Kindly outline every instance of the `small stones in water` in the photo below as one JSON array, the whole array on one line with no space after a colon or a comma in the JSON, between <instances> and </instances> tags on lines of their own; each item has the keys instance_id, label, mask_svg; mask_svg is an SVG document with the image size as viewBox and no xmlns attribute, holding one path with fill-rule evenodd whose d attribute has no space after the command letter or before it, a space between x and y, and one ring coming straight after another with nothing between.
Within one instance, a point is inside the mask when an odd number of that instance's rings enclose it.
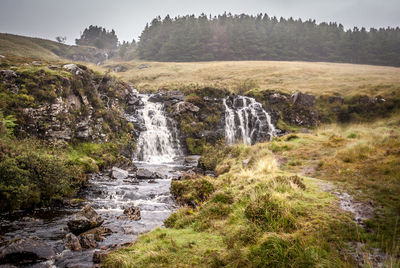
<instances>
[{"instance_id":1,"label":"small stones in water","mask_svg":"<svg viewBox=\"0 0 400 268\"><path fill-rule=\"evenodd\" d=\"M94 234L86 233L88 234L82 234L79 236L80 240L80 244L81 244L83 248L88 248L88 249L92 248L96 248L97 246L98 245Z\"/></svg>"},{"instance_id":2,"label":"small stones in water","mask_svg":"<svg viewBox=\"0 0 400 268\"><path fill-rule=\"evenodd\" d=\"M82 250L82 247L79 240L74 234L70 233L69 233L65 236L64 241L64 242L68 248L74 251L77 251Z\"/></svg>"},{"instance_id":3,"label":"small stones in water","mask_svg":"<svg viewBox=\"0 0 400 268\"><path fill-rule=\"evenodd\" d=\"M119 219L126 219L138 221L141 219L140 210L140 208L135 206L132 206L123 210L125 211L123 212L125 216L121 216L117 218Z\"/></svg>"}]
</instances>

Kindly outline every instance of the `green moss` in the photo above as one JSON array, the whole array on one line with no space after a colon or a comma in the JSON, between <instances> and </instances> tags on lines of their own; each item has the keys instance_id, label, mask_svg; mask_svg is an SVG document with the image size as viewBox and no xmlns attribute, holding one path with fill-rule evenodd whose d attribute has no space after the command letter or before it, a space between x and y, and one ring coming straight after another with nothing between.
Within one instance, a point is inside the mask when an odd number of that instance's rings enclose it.
<instances>
[{"instance_id":1,"label":"green moss","mask_svg":"<svg viewBox=\"0 0 400 268\"><path fill-rule=\"evenodd\" d=\"M198 139L188 137L190 138L186 138L186 142L189 153L192 154L197 155L202 154L203 150L204 145L205 147L206 142L204 138Z\"/></svg>"}]
</instances>

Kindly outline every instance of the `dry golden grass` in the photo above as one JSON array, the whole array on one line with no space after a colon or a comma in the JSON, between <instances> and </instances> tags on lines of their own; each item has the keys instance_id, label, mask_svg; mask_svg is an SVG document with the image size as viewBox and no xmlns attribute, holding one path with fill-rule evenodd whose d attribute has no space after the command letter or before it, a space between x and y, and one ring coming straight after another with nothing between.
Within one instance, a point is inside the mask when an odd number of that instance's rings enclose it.
<instances>
[{"instance_id":1,"label":"dry golden grass","mask_svg":"<svg viewBox=\"0 0 400 268\"><path fill-rule=\"evenodd\" d=\"M229 89L234 92L256 89L264 90L269 89L278 90L290 93L296 91L300 91L317 95L329 95L338 94L346 96L357 94L379 95L390 95L394 92L400 92L400 68L391 67L349 64L314 62L253 61L194 62L188 63L131 61L126 63L108 62L103 66L108 66L116 64L121 64L129 68L129 71L114 74L125 80L133 83L141 91L152 91L162 87L167 87L173 89L184 89L193 85L206 86L212 86ZM146 64L148 68L139 69L140 64ZM94 67L105 71L108 67Z\"/></svg>"}]
</instances>

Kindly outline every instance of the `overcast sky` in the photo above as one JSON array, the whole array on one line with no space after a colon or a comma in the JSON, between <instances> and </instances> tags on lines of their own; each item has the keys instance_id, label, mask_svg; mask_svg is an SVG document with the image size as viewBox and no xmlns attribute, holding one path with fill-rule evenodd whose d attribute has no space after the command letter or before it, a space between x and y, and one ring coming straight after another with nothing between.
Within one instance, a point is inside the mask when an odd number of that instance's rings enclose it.
<instances>
[{"instance_id":1,"label":"overcast sky","mask_svg":"<svg viewBox=\"0 0 400 268\"><path fill-rule=\"evenodd\" d=\"M375 27L400 26L400 0L0 0L0 32L4 32L23 35L53 39L58 35L67 36L67 43L72 44L84 28L92 24L115 30L120 40L128 40L137 39L146 24L159 14L162 18L169 13L172 17L180 15L193 14L198 15L202 13L216 15L225 11L234 14L245 13L249 14L266 13L271 16L301 18L305 20L310 18L315 19L319 22L326 22L335 21L341 23L347 28L355 26L370 28Z\"/></svg>"}]
</instances>

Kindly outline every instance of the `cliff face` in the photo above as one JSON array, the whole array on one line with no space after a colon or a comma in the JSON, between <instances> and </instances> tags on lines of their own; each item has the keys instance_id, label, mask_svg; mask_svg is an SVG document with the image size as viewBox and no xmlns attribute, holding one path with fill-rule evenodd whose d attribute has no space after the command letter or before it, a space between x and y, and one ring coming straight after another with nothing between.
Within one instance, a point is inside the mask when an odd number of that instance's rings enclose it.
<instances>
[{"instance_id":1,"label":"cliff face","mask_svg":"<svg viewBox=\"0 0 400 268\"><path fill-rule=\"evenodd\" d=\"M69 141L74 139L98 141L106 141L112 138L122 131L131 131L134 127L124 119L124 110L133 93L133 89L127 84L115 79L111 76L95 73L84 66L72 64L60 65L46 65L37 63L32 65L23 64L14 68L0 71L0 93L3 99L0 103L0 109L6 113L15 115L18 123L17 135L21 137L34 136L45 139Z\"/></svg>"}]
</instances>

